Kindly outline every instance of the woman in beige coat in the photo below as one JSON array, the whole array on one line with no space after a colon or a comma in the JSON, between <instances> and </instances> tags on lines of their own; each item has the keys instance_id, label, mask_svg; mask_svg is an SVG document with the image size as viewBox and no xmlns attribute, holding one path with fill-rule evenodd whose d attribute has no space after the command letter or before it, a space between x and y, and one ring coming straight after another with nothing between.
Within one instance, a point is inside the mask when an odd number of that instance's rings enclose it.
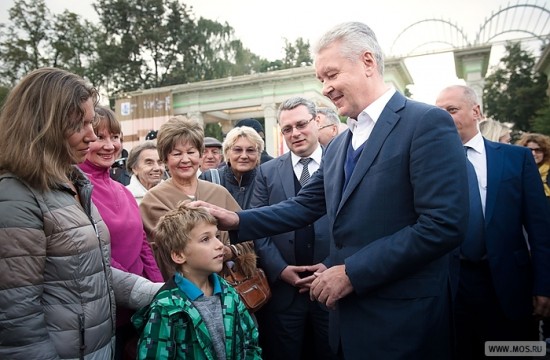
<instances>
[{"instance_id":1,"label":"woman in beige coat","mask_svg":"<svg viewBox=\"0 0 550 360\"><path fill-rule=\"evenodd\" d=\"M157 139L157 147L161 161L165 163L171 177L167 180L149 190L140 204L140 209L146 233L154 248L154 229L160 217L170 210L176 208L178 203L185 200L201 200L224 208L233 211L237 211L241 208L228 191L222 186L198 179L197 174L199 168L200 160L204 153L204 130L198 122L181 116L171 118L159 128ZM229 246L228 232L220 232L220 239L226 244L225 255L225 260L232 260L236 255L253 254L247 260L247 264L251 268L244 271L250 271L255 268L255 257L252 242L231 246ZM169 259L163 259L156 254L157 262L166 281L174 274L165 264L169 264Z\"/></svg>"}]
</instances>

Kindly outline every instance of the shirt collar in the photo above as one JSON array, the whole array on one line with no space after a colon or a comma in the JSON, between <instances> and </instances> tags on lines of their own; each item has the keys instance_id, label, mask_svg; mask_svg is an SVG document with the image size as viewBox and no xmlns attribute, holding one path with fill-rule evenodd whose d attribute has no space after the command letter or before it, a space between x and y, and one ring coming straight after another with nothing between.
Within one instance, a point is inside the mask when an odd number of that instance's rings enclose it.
<instances>
[{"instance_id":1,"label":"shirt collar","mask_svg":"<svg viewBox=\"0 0 550 360\"><path fill-rule=\"evenodd\" d=\"M376 123L387 104L396 91L395 87L391 87L385 92L377 99L363 110L359 115L357 120L352 118L348 118L347 123L352 132L356 126L371 119L374 124Z\"/></svg>"},{"instance_id":2,"label":"shirt collar","mask_svg":"<svg viewBox=\"0 0 550 360\"><path fill-rule=\"evenodd\" d=\"M194 283L187 279L180 273L176 272L174 280L180 290L192 301L194 301L200 297L205 295ZM213 295L221 293L221 286L218 278L215 274L211 274L209 278L213 285Z\"/></svg>"},{"instance_id":3,"label":"shirt collar","mask_svg":"<svg viewBox=\"0 0 550 360\"><path fill-rule=\"evenodd\" d=\"M482 136L480 132L477 132L475 136L473 137L467 142L463 145L472 149L478 153L481 154L485 153L484 152L484 141Z\"/></svg>"},{"instance_id":4,"label":"shirt collar","mask_svg":"<svg viewBox=\"0 0 550 360\"><path fill-rule=\"evenodd\" d=\"M317 164L321 164L322 154L322 148L319 143L314 151L309 157L313 159ZM303 157L298 156L292 152L291 153L291 159L293 167L296 166L299 161Z\"/></svg>"}]
</instances>

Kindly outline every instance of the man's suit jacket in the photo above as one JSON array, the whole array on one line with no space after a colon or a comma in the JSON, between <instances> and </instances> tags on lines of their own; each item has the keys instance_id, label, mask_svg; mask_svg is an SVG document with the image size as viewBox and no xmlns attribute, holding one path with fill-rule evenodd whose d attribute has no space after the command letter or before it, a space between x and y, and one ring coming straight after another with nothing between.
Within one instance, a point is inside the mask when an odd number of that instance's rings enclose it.
<instances>
[{"instance_id":1,"label":"man's suit jacket","mask_svg":"<svg viewBox=\"0 0 550 360\"><path fill-rule=\"evenodd\" d=\"M274 310L282 310L290 306L297 293L296 288L278 278L283 269L289 265L296 265L295 250L295 230L277 235L255 240L255 250L257 254L260 267L264 269L272 287L272 297L266 308ZM295 196L295 177L290 152L260 166L257 171L253 196L249 207L254 208L278 203ZM328 221L325 215L314 223L315 239L314 245L313 264L323 262L328 257L329 249Z\"/></svg>"},{"instance_id":2,"label":"man's suit jacket","mask_svg":"<svg viewBox=\"0 0 550 360\"><path fill-rule=\"evenodd\" d=\"M485 237L487 256L497 297L505 314L512 319L524 318L532 313L532 295L550 296L550 215L539 172L529 149L522 147L494 142L484 139L487 163L487 187L485 213ZM456 265L459 254L457 250L454 254ZM458 276L453 286L457 286Z\"/></svg>"},{"instance_id":3,"label":"man's suit jacket","mask_svg":"<svg viewBox=\"0 0 550 360\"><path fill-rule=\"evenodd\" d=\"M396 358L419 359L447 359L450 353L448 272L449 266L448 253L459 245L463 239L468 219L468 191L465 155L452 118L443 110L407 99L399 93L395 93L383 110L361 154L347 187L343 190L345 158L352 133L346 131L334 139L327 148L320 168L296 197L273 206L240 212L239 238L244 240L282 232L301 227L327 213L331 240L330 265L344 264L355 291L339 301L336 311L330 313L331 346L335 348L340 341L345 359L389 359Z\"/></svg>"}]
</instances>

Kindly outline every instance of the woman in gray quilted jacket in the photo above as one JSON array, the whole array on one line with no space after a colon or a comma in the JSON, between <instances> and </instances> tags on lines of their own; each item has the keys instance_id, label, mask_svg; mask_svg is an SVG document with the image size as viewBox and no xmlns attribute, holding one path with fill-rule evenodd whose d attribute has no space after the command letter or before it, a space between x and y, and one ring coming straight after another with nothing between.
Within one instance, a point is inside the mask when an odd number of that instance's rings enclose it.
<instances>
[{"instance_id":1,"label":"woman in gray quilted jacket","mask_svg":"<svg viewBox=\"0 0 550 360\"><path fill-rule=\"evenodd\" d=\"M115 322L115 301L133 308L138 308L148 303L161 284L154 284L143 278L110 268L110 239L108 230L91 200L92 185L75 164L83 162L91 144L96 138L92 126L96 118L94 110L98 97L97 91L78 76L60 69L42 68L29 73L11 91L0 114L0 133L5 134L0 144L0 359L109 359L113 357Z\"/></svg>"}]
</instances>

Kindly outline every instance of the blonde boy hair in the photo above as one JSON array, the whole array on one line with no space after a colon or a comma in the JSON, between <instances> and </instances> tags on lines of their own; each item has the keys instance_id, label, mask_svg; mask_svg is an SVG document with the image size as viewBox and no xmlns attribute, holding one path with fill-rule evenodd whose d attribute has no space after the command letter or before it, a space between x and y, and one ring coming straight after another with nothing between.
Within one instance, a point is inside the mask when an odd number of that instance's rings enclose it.
<instances>
[{"instance_id":1,"label":"blonde boy hair","mask_svg":"<svg viewBox=\"0 0 550 360\"><path fill-rule=\"evenodd\" d=\"M217 219L204 208L193 208L188 206L191 200L186 200L179 203L176 208L169 211L161 217L154 231L154 237L156 249L155 252L163 264L170 265L173 270L179 270L180 265L174 262L171 255L175 252L179 253L183 252L190 239L189 234L197 224L204 223L211 225L217 226Z\"/></svg>"}]
</instances>

